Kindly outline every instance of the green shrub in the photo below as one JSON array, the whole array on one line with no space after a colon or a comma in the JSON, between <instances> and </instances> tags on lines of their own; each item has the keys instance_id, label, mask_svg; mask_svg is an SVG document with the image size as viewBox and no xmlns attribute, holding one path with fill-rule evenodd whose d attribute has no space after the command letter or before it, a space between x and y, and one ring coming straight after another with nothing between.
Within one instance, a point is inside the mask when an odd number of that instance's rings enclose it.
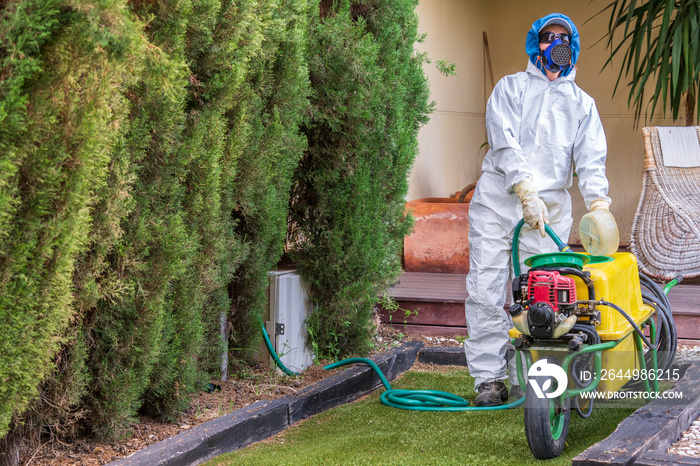
<instances>
[{"instance_id":1,"label":"green shrub","mask_svg":"<svg viewBox=\"0 0 700 466\"><path fill-rule=\"evenodd\" d=\"M231 113L231 126L234 130L231 144L241 148L237 168L232 200L234 218L238 221L237 230L248 251L230 286L232 301L232 347L238 349L251 349L253 341L259 341L260 330L257 318L263 313L267 302L265 291L268 282L267 273L275 269L283 251L289 207L289 191L293 172L306 147L306 140L299 128L308 106L309 83L306 56L309 11L307 0L285 0L277 2L261 2L255 14L261 22L261 52L251 59L242 90L242 98Z\"/></svg>"},{"instance_id":2,"label":"green shrub","mask_svg":"<svg viewBox=\"0 0 700 466\"><path fill-rule=\"evenodd\" d=\"M316 310L309 323L320 354L335 356L365 349L376 294L398 274L402 239L411 225L403 210L407 174L415 155L417 129L427 112L423 58L412 51L416 37L415 1L321 2L322 19L307 0L164 0L155 2L35 0L9 0L0 16L0 44L3 78L0 85L0 312L6 337L0 343L0 438L6 432L13 414L35 438L42 426L71 436L77 427L105 438L121 434L140 408L154 408L158 414L171 415L208 374L217 376L226 369L227 346L249 349L259 334L256 318L264 309L267 272L275 268L282 254L288 218L297 226L299 268L310 283Z\"/></svg>"},{"instance_id":3,"label":"green shrub","mask_svg":"<svg viewBox=\"0 0 700 466\"><path fill-rule=\"evenodd\" d=\"M310 288L315 309L308 321L314 350L321 357L337 358L350 353L364 353L370 341L373 307L380 292L388 287L399 273L403 238L410 230L411 218L404 213L404 199L407 189L407 176L415 156L417 131L429 111L427 82L422 70L423 56L414 54L413 45L418 40L415 1L391 0L321 2L321 15L311 26L309 64L312 87L311 118L304 128L309 141L309 148L296 172L292 192L292 243L296 244L295 258Z\"/></svg>"},{"instance_id":4,"label":"green shrub","mask_svg":"<svg viewBox=\"0 0 700 466\"><path fill-rule=\"evenodd\" d=\"M150 383L153 370L162 354L168 350L164 336L176 313L191 314L191 309L177 308L173 296L177 291L177 284L191 267L194 245L188 231L182 205L184 196L183 180L187 173L188 156L181 149L182 134L185 124L184 110L189 73L184 55L187 20L192 11L189 2L174 0L157 4L136 4L132 12L149 21L145 34L150 43L143 56L144 66L140 81L126 91L131 107L129 126L117 158L127 158L134 181L129 193L133 203L127 216L121 220L122 236L108 254L109 269L122 278L122 290L118 299L101 298L94 309L85 316L86 341L90 349L88 363L91 382L82 405L88 409L92 430L100 436L108 437L120 433L141 405L141 398ZM198 323L195 317L191 328L196 328Z\"/></svg>"},{"instance_id":5,"label":"green shrub","mask_svg":"<svg viewBox=\"0 0 700 466\"><path fill-rule=\"evenodd\" d=\"M145 397L148 404L157 406L160 412L168 414L188 399L184 395L198 389L204 370L216 377L226 369L221 366L222 351L226 351L225 338L218 332L220 320L227 317L230 307L228 286L246 251L242 240L235 230L235 222L231 215L239 148L232 149L233 142L229 125L229 117L245 94L244 78L251 60L261 53L260 35L261 23L256 13L257 1L209 1L193 3L193 11L189 18L186 54L190 72L185 128L181 153L188 158L184 189L183 207L187 226L193 240L191 270L175 283L173 315L166 319L163 350Z\"/></svg>"},{"instance_id":6,"label":"green shrub","mask_svg":"<svg viewBox=\"0 0 700 466\"><path fill-rule=\"evenodd\" d=\"M0 278L0 319L3 323L3 337L0 341L0 437L6 433L11 416L22 412L37 395L37 384L51 372L53 358L67 337L66 328L74 322L72 278L76 255L85 247L90 225L90 209L96 195L105 185L111 152L119 136L127 108L120 90L137 73L136 56L140 51L139 29L131 20L120 16L124 6L119 0L107 0L99 2L28 0L5 2L0 22L0 44L3 78L0 82Z\"/></svg>"}]
</instances>

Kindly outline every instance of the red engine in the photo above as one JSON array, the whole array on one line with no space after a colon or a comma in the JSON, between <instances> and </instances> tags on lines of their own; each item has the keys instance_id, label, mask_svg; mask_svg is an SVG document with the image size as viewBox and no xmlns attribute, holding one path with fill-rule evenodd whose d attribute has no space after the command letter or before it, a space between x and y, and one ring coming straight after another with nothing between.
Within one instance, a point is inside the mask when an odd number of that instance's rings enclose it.
<instances>
[{"instance_id":1,"label":"red engine","mask_svg":"<svg viewBox=\"0 0 700 466\"><path fill-rule=\"evenodd\" d=\"M528 298L532 299L531 304L540 303L544 302L550 305L555 312L571 309L576 300L576 294L575 283L573 279L569 277L560 275L558 271L530 271L528 279Z\"/></svg>"}]
</instances>

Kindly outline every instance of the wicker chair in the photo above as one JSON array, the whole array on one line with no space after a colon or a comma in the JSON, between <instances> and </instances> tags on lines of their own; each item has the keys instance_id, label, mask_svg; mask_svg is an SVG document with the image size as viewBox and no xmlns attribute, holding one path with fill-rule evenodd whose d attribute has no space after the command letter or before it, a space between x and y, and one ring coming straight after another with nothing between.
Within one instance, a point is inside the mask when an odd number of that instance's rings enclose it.
<instances>
[{"instance_id":1,"label":"wicker chair","mask_svg":"<svg viewBox=\"0 0 700 466\"><path fill-rule=\"evenodd\" d=\"M670 280L680 274L687 278L700 276L700 167L684 168L664 166L658 131L653 127L645 127L642 131L645 151L644 164L643 187L632 227L630 248L632 253L637 257L641 271L653 278L663 281ZM700 126L695 128L700 139Z\"/></svg>"}]
</instances>

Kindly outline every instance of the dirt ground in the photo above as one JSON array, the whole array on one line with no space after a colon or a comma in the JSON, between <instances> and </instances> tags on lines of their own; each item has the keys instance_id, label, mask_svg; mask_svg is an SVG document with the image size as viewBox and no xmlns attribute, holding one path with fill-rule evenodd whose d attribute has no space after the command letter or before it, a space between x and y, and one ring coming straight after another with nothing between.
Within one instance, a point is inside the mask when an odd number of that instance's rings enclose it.
<instances>
[{"instance_id":1,"label":"dirt ground","mask_svg":"<svg viewBox=\"0 0 700 466\"><path fill-rule=\"evenodd\" d=\"M81 438L70 440L56 438L48 439L29 457L23 458L22 465L81 466L102 465L126 457L139 450L211 420L261 400L270 400L289 395L334 373L322 369L324 361L311 367L297 377L288 377L280 374L271 364L255 363L232 368L230 380L226 382L211 380L210 391L203 391L192 395L188 408L179 415L176 422L172 422L140 416L137 423L131 425L131 434L122 440L108 443L102 443L89 438ZM450 337L440 338L403 334L388 326L380 324L374 339L375 353L386 351L407 341L422 341L428 346L460 346L460 342Z\"/></svg>"}]
</instances>

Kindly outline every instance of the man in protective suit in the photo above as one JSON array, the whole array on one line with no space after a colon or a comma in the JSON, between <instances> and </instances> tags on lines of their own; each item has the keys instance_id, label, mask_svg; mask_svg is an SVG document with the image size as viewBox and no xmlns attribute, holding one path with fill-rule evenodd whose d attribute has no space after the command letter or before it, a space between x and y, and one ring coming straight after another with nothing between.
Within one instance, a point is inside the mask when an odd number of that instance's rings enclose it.
<instances>
[{"instance_id":1,"label":"man in protective suit","mask_svg":"<svg viewBox=\"0 0 700 466\"><path fill-rule=\"evenodd\" d=\"M470 268L466 283L468 293L465 308L469 337L464 343L470 374L475 378L476 406L495 406L507 401L508 391L504 382L507 376L506 350L509 344L508 331L512 323L503 309L510 280L512 239L515 226L521 218L527 222L520 235L520 255L524 259L532 255L557 251L554 241L545 235L544 224L548 224L561 239L567 241L572 224L571 200L567 190L572 184L574 167L578 177L578 186L589 211L609 208L608 183L605 173L606 139L594 99L580 89L574 81L580 46L578 32L573 22L563 14L554 13L537 20L527 34L526 51L529 57L526 71L504 77L496 85L488 101L486 113L486 128L490 148L483 161L482 170L469 210ZM517 375L512 362L509 373L513 386L517 387Z\"/></svg>"}]
</instances>

